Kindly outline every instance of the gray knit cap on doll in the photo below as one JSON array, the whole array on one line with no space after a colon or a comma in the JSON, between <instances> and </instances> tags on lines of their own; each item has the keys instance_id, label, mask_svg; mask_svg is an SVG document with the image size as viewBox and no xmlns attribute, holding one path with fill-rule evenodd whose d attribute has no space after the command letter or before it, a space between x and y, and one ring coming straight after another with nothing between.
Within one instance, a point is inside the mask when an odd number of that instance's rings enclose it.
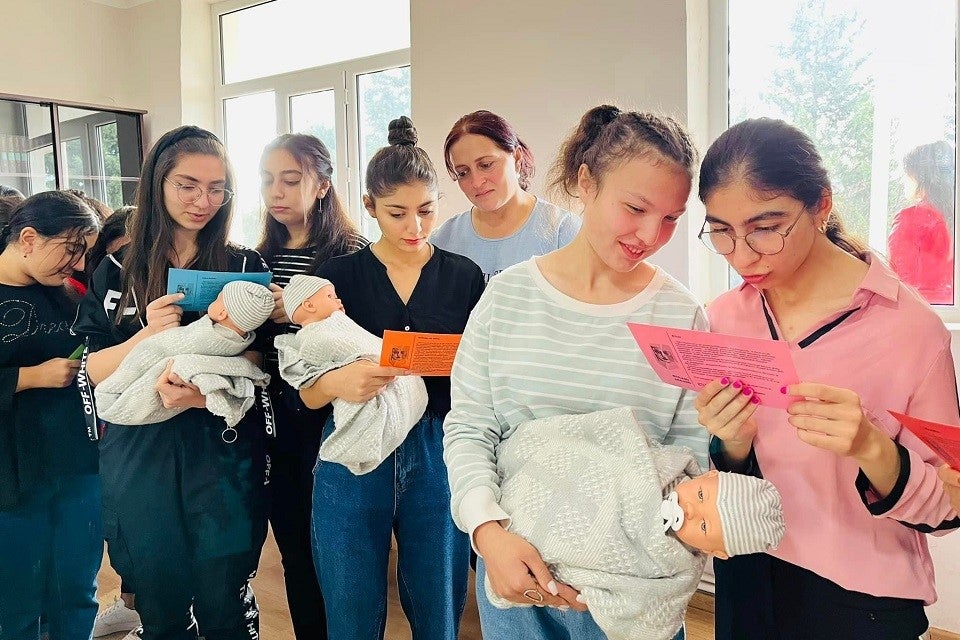
<instances>
[{"instance_id":1,"label":"gray knit cap on doll","mask_svg":"<svg viewBox=\"0 0 960 640\"><path fill-rule=\"evenodd\" d=\"M285 311L290 318L304 301L312 296L325 286L332 285L330 281L316 276L299 274L293 276L287 285L283 290L282 297Z\"/></svg>"},{"instance_id":2,"label":"gray knit cap on doll","mask_svg":"<svg viewBox=\"0 0 960 640\"><path fill-rule=\"evenodd\" d=\"M262 325L269 317L275 307L273 296L269 289L259 284L243 281L233 281L226 284L222 290L224 306L232 322L240 329L247 332L253 331Z\"/></svg>"},{"instance_id":3,"label":"gray knit cap on doll","mask_svg":"<svg viewBox=\"0 0 960 640\"><path fill-rule=\"evenodd\" d=\"M747 475L721 472L718 479L717 506L723 531L723 540L727 553L731 556L763 552L770 548L776 548L786 531L781 504L781 497L775 486L767 480Z\"/></svg>"}]
</instances>

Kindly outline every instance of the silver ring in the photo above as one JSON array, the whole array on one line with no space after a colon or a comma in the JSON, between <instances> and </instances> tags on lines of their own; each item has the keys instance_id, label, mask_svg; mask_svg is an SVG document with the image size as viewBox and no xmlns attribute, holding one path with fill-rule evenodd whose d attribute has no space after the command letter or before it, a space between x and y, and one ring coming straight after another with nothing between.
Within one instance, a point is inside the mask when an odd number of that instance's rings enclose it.
<instances>
[{"instance_id":1,"label":"silver ring","mask_svg":"<svg viewBox=\"0 0 960 640\"><path fill-rule=\"evenodd\" d=\"M539 590L535 588L531 588L524 591L523 596L528 599L537 604L542 604L544 601L544 596Z\"/></svg>"},{"instance_id":2,"label":"silver ring","mask_svg":"<svg viewBox=\"0 0 960 640\"><path fill-rule=\"evenodd\" d=\"M222 431L221 436L222 440L227 444L231 444L237 440L238 436L237 430L233 427L228 426Z\"/></svg>"}]
</instances>

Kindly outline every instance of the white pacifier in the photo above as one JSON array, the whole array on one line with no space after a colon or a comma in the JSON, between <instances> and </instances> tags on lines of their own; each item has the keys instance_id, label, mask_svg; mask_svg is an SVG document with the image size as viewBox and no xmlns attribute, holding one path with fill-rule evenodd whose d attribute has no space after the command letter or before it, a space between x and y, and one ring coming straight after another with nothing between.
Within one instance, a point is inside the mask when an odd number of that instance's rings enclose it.
<instances>
[{"instance_id":1,"label":"white pacifier","mask_svg":"<svg viewBox=\"0 0 960 640\"><path fill-rule=\"evenodd\" d=\"M677 532L683 525L685 516L683 511L679 504L677 492L672 490L661 503L660 514L664 521L664 533L671 529Z\"/></svg>"}]
</instances>

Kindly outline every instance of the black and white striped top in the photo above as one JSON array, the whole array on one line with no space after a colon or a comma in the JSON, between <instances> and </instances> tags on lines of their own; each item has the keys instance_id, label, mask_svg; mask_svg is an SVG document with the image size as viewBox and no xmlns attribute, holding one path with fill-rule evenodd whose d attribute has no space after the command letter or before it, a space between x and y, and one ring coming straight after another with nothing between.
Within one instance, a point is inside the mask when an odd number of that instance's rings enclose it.
<instances>
[{"instance_id":1,"label":"black and white striped top","mask_svg":"<svg viewBox=\"0 0 960 640\"><path fill-rule=\"evenodd\" d=\"M292 249L285 248L275 255L265 260L273 274L272 282L283 288L287 286L291 278L295 275L309 273L309 268L316 255L316 246ZM353 233L348 240L345 254L350 254L368 245L369 241L360 234ZM278 327L275 331L270 332L272 336L296 332L301 326L292 323ZM270 338L268 347L264 349L265 357L268 363L275 366L277 362L277 354Z\"/></svg>"}]
</instances>

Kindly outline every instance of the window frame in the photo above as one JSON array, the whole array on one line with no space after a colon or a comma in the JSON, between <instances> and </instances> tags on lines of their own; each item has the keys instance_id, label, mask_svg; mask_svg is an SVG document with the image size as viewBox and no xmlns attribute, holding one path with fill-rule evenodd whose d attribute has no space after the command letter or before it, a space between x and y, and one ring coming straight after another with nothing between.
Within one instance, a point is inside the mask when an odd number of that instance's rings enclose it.
<instances>
[{"instance_id":1,"label":"window frame","mask_svg":"<svg viewBox=\"0 0 960 640\"><path fill-rule=\"evenodd\" d=\"M0 101L7 101L34 104L47 109L51 125L50 137L54 166L55 189L59 190L68 188L68 177L66 173L66 166L62 151L63 145L67 140L62 136L59 108L72 108L134 117L137 125L137 147L139 151L138 167L140 166L147 151L143 134L143 117L148 111L142 110L87 103L5 93L0 93ZM88 153L100 154L99 143L96 134L91 132L89 127L84 127ZM98 125L106 124L117 121L104 115ZM89 196L105 201L104 194L99 193L88 193ZM96 160L98 158L86 158L84 162ZM77 137L72 135L71 140Z\"/></svg>"},{"instance_id":2,"label":"window frame","mask_svg":"<svg viewBox=\"0 0 960 640\"><path fill-rule=\"evenodd\" d=\"M334 169L334 186L341 197L351 218L361 229L363 213L360 168L359 97L357 93L358 76L411 65L409 48L353 59L336 63L226 84L223 73L223 54L221 38L221 16L265 3L273 0L228 0L211 5L211 27L213 31L216 130L227 145L224 106L226 100L266 91L274 91L277 120L277 135L291 132L291 97L333 89L335 105L336 165Z\"/></svg>"},{"instance_id":3,"label":"window frame","mask_svg":"<svg viewBox=\"0 0 960 640\"><path fill-rule=\"evenodd\" d=\"M709 4L707 43L708 64L707 112L706 116L708 140L712 143L729 125L729 0L710 0ZM695 223L688 226L688 245L692 251L699 251L700 255L690 256L691 287L701 300L709 302L730 288L728 282L729 266L724 258L706 249L696 238L702 226ZM953 230L955 259L954 264L955 300L953 305L937 305L932 307L951 330L960 331L960 198L958 197L958 209ZM958 18L958 33L957 44L954 49L957 99L956 109L957 121L960 122L960 18ZM955 191L960 197L960 165L957 165ZM960 130L956 136L960 144Z\"/></svg>"}]
</instances>

